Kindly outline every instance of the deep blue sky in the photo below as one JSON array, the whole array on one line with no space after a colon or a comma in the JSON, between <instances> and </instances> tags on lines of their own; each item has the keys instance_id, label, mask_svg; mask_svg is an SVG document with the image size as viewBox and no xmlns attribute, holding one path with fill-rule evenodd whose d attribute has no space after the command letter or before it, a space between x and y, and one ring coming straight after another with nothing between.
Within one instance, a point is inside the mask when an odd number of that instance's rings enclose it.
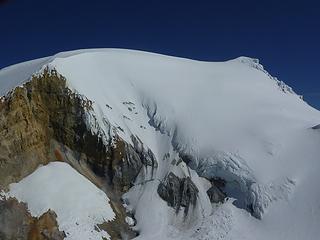
<instances>
[{"instance_id":1,"label":"deep blue sky","mask_svg":"<svg viewBox=\"0 0 320 240\"><path fill-rule=\"evenodd\" d=\"M318 73L320 66L320 4L315 1L287 1L261 0L249 1L243 0L233 1L229 0L187 1L120 0L116 1L100 0L83 1L79 0L9 0L5 2L0 0L0 68L19 62L54 54L61 51L83 48L112 47L137 49L202 60L209 60L213 61L230 59L243 55L259 58L268 71L294 88L297 93L304 95L306 100L312 105L320 109L320 81Z\"/></svg>"}]
</instances>

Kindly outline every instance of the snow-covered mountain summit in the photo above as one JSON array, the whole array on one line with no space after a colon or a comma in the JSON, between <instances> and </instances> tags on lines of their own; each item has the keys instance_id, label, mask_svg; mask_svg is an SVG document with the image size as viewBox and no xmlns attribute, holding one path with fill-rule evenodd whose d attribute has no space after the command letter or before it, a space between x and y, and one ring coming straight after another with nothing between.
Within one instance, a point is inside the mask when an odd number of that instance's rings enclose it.
<instances>
[{"instance_id":1,"label":"snow-covered mountain summit","mask_svg":"<svg viewBox=\"0 0 320 240\"><path fill-rule=\"evenodd\" d=\"M320 164L318 158L320 151L318 146L320 138L319 132L312 128L320 123L320 113L308 105L289 87L269 74L256 59L242 57L224 62L203 62L137 51L113 49L95 49L60 53L54 56L31 61L5 68L0 71L0 94L4 103L18 88L26 88L26 94L37 94L38 88L28 86L28 82L42 79L65 78L67 88L79 98L89 102L90 107L83 109L84 122L91 134L98 137L106 148L119 146L118 138L132 147L139 156L144 167L139 167L130 188L122 191L126 209L133 214L135 228L140 234L138 239L315 239L320 233L320 209L318 201L320 192L317 186ZM64 136L52 137L73 151L82 151L68 142ZM135 162L132 151L127 148L123 153L129 162ZM104 168L103 175L110 178L112 170ZM104 189L112 203L111 191ZM70 165L84 175L76 166L77 162ZM16 198L27 199L19 194ZM50 92L47 86L42 91ZM31 102L29 106L37 105ZM89 165L94 160L88 160Z\"/></svg>"}]
</instances>

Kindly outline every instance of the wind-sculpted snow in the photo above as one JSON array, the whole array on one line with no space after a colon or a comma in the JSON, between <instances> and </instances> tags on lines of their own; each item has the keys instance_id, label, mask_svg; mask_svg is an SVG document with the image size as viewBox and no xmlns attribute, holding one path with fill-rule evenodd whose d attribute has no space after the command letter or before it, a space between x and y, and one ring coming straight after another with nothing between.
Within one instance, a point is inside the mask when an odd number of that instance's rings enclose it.
<instances>
[{"instance_id":1,"label":"wind-sculpted snow","mask_svg":"<svg viewBox=\"0 0 320 240\"><path fill-rule=\"evenodd\" d=\"M213 152L209 157L201 158L190 157L190 162L187 164L198 173L202 177L209 179L220 178L226 181L225 185L223 189L229 197L236 199L234 203L237 206L241 208L246 209L256 217L261 219L268 206L274 201L288 199L288 198L294 187L294 182L288 178L282 181L265 184L256 183L257 181L252 170L246 164L245 160L235 154L227 154L223 152Z\"/></svg>"},{"instance_id":2,"label":"wind-sculpted snow","mask_svg":"<svg viewBox=\"0 0 320 240\"><path fill-rule=\"evenodd\" d=\"M320 234L320 210L317 206L320 195L318 188L320 165L318 158L319 152L320 133L310 128L316 129L320 121L320 113L302 100L289 86L270 75L256 59L242 57L224 62L203 62L129 50L109 49L94 49L63 53L47 58L13 66L0 71L1 96L5 94L45 68L56 69L58 73L66 78L68 87L73 91L92 101L92 111L88 112L87 125L109 143L115 134L138 149L141 144L149 151L153 163L142 168L133 187L125 194L126 206L135 217L134 228L140 232L138 239L276 239L316 239ZM180 179L189 178L199 191L196 206L188 211L188 215L184 216L183 210L178 213L161 198L157 192L158 186L171 171ZM221 190L228 196L222 203L211 203L207 193L217 177L226 183Z\"/></svg>"},{"instance_id":3,"label":"wind-sculpted snow","mask_svg":"<svg viewBox=\"0 0 320 240\"><path fill-rule=\"evenodd\" d=\"M262 217L265 211L272 202L280 200L288 200L290 194L294 191L294 187L295 183L294 181L287 178L283 180L275 183L266 184L264 185L255 183L250 186L250 188L249 195L250 193L249 201L251 205L253 212L254 215L259 218L263 218Z\"/></svg>"},{"instance_id":4,"label":"wind-sculpted snow","mask_svg":"<svg viewBox=\"0 0 320 240\"><path fill-rule=\"evenodd\" d=\"M259 62L259 59L254 59L246 57L240 57L235 60L237 60L251 67L261 71L267 75L270 79L274 80L279 87L283 92L288 93L295 94L295 93L291 87L287 85L282 81L278 80L277 78L270 75Z\"/></svg>"},{"instance_id":5,"label":"wind-sculpted snow","mask_svg":"<svg viewBox=\"0 0 320 240\"><path fill-rule=\"evenodd\" d=\"M251 202L249 198L251 191L251 185L256 182L256 180L252 171L247 165L245 161L238 156L234 155L227 154L223 152L213 152L210 156L205 158L201 158L196 162L189 162L190 167L194 169L201 177L208 179L220 178L225 180L226 182L224 189L228 196L237 199L235 204L239 207L247 209Z\"/></svg>"}]
</instances>

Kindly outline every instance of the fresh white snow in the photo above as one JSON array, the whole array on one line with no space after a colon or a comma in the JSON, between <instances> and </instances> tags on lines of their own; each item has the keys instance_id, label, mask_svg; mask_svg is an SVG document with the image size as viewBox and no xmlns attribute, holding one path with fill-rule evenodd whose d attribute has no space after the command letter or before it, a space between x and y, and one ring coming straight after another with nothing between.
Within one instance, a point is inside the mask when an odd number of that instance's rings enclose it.
<instances>
[{"instance_id":1,"label":"fresh white snow","mask_svg":"<svg viewBox=\"0 0 320 240\"><path fill-rule=\"evenodd\" d=\"M287 86L273 77L254 59L243 57L224 62L203 62L129 50L109 49L96 49L61 53L51 57L13 66L0 71L1 96L28 79L33 73L37 73L46 67L54 68L67 79L69 87L94 102L94 114L102 130L108 133L110 124L120 136L130 143L131 134L138 136L144 144L154 152L159 165L153 176L145 168L137 179L137 183L125 196L129 201L128 208L134 209L137 222L135 226L141 233L138 239L268 239L291 240L295 239L316 240L320 234L320 191L318 186L320 166L319 155L320 132L310 128L320 123L320 113L306 103ZM177 166L172 164L172 160L178 156L171 143L179 150L194 156L196 162L204 165L203 176L220 176L240 183L239 189L247 194L246 197L251 199L262 218L258 220L245 211L232 204L233 198L221 205L211 205L206 194L208 182L182 163ZM157 185L170 170L181 177L190 175L199 189L199 200L197 206L187 219L175 213L157 194ZM166 153L170 153L170 157L164 158ZM155 126L162 131L157 131Z\"/></svg>"},{"instance_id":2,"label":"fresh white snow","mask_svg":"<svg viewBox=\"0 0 320 240\"><path fill-rule=\"evenodd\" d=\"M109 200L105 193L66 163L60 162L52 162L45 166L41 166L33 173L17 183L10 184L10 190L5 196L14 197L20 201L27 203L30 212L32 216L39 217L50 209L54 211L57 215L57 219L59 230L66 232L66 240L90 240L106 238L110 239L109 235L104 231L97 231L97 225L113 219L115 215L109 203Z\"/></svg>"}]
</instances>

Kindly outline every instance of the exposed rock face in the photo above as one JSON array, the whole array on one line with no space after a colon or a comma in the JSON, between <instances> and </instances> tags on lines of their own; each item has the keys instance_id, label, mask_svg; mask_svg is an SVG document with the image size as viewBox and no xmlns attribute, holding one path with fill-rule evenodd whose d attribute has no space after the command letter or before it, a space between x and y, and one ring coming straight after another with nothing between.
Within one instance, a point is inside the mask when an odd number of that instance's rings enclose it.
<instances>
[{"instance_id":1,"label":"exposed rock face","mask_svg":"<svg viewBox=\"0 0 320 240\"><path fill-rule=\"evenodd\" d=\"M57 141L67 145L76 150L75 146L83 147L83 151L90 153L87 148L83 146L81 139L78 133L84 133L80 130L84 123L82 117L84 111L90 108L90 100L84 100L78 95L73 93L67 88L65 79L54 71L45 70L42 76L36 76L22 87L18 87L2 99L0 106L0 152L1 156L0 175L0 188L6 187L9 183L18 181L35 170L39 164L45 164L53 160L60 160L56 153L56 158L50 158L50 152L55 150L49 148L51 139L56 139ZM92 135L88 134L84 140L88 140L88 144L92 142ZM98 144L100 142L95 139Z\"/></svg>"},{"instance_id":2,"label":"exposed rock face","mask_svg":"<svg viewBox=\"0 0 320 240\"><path fill-rule=\"evenodd\" d=\"M225 186L226 182L223 179L219 178L214 178L210 180L212 185L212 187L208 189L207 193L211 202L214 203L220 203L224 202L225 198L227 197L226 193L222 190Z\"/></svg>"},{"instance_id":3,"label":"exposed rock face","mask_svg":"<svg viewBox=\"0 0 320 240\"><path fill-rule=\"evenodd\" d=\"M33 239L42 240L57 240L64 239L65 235L64 233L59 231L58 228L56 218L57 218L56 214L52 211L49 210L49 211L43 214L40 218L35 220L31 227L30 231L28 235L28 239L33 240Z\"/></svg>"},{"instance_id":4,"label":"exposed rock face","mask_svg":"<svg viewBox=\"0 0 320 240\"><path fill-rule=\"evenodd\" d=\"M19 180L33 171L40 164L44 164L48 162L46 155L47 150L45 146L48 142L48 138L45 127L38 123L32 110L29 100L27 96L27 92L25 88L17 88L13 93L7 96L4 101L0 101L0 164L0 188L5 188L8 184Z\"/></svg>"},{"instance_id":5,"label":"exposed rock face","mask_svg":"<svg viewBox=\"0 0 320 240\"><path fill-rule=\"evenodd\" d=\"M110 149L112 162L108 169L108 175L111 183L118 192L126 192L133 184L135 179L143 165L142 161L140 157L133 147L125 142L120 140L121 139L116 139L115 146Z\"/></svg>"},{"instance_id":6,"label":"exposed rock face","mask_svg":"<svg viewBox=\"0 0 320 240\"><path fill-rule=\"evenodd\" d=\"M169 206L174 207L177 213L181 209L179 208L184 207L184 212L187 216L189 209L190 205L195 206L196 204L199 190L189 177L184 178L180 178L171 172L170 172L164 180L159 185L157 190L160 197L167 202Z\"/></svg>"},{"instance_id":7,"label":"exposed rock face","mask_svg":"<svg viewBox=\"0 0 320 240\"><path fill-rule=\"evenodd\" d=\"M216 203L223 202L226 196L227 195L220 190L220 189L215 186L212 186L207 192L208 195L210 200L212 203Z\"/></svg>"},{"instance_id":8,"label":"exposed rock face","mask_svg":"<svg viewBox=\"0 0 320 240\"><path fill-rule=\"evenodd\" d=\"M92 132L88 125L88 116L94 123L95 117L89 113L92 109L92 102L80 95L72 92L66 85L66 79L54 70L45 69L41 75L35 76L23 86L15 89L6 96L1 98L0 105L0 189L6 189L10 183L17 182L34 171L39 165L48 163L52 161L66 161L108 194L113 201L112 206L117 216L115 222L118 228L108 227L115 239L124 234L131 237L136 235L124 221L126 215L120 200L121 195L131 187L143 166L151 166L154 170L157 166L157 162L153 153L144 147L141 141L132 136L135 143L133 147L116 135L112 137L110 133L105 133L100 129L96 132ZM112 222L106 225L112 226Z\"/></svg>"},{"instance_id":9,"label":"exposed rock face","mask_svg":"<svg viewBox=\"0 0 320 240\"><path fill-rule=\"evenodd\" d=\"M117 240L130 239L134 238L138 236L138 232L132 230L127 221L126 222L127 215L126 217L126 212L121 212L119 215L119 211L114 211L118 213L116 219L113 221L104 223L98 226L101 229L107 231L109 235L110 235L112 240ZM127 223L127 225L122 223L125 222Z\"/></svg>"},{"instance_id":10,"label":"exposed rock face","mask_svg":"<svg viewBox=\"0 0 320 240\"><path fill-rule=\"evenodd\" d=\"M108 179L117 191L124 192L130 188L143 164L156 167L156 161L152 152L148 149L144 149L142 144L131 146L118 137L113 139L114 145L109 135L110 143L105 143L102 138L109 133L102 132L94 133L87 127L87 114L92 108L92 102L72 92L67 88L65 78L61 76L54 70L45 70L42 75L33 77L31 81L27 83L22 87L17 88L11 93L4 97L0 103L0 188L5 188L9 183L18 181L32 172L40 164L45 164L50 161L63 160L64 153L58 149L52 149L52 139L66 146L76 153L78 159L82 158L86 161L96 175Z\"/></svg>"},{"instance_id":11,"label":"exposed rock face","mask_svg":"<svg viewBox=\"0 0 320 240\"><path fill-rule=\"evenodd\" d=\"M10 198L9 200L0 200L0 240L11 240L15 239L28 240L60 240L64 239L65 235L64 233L59 231L56 220L56 214L50 210L44 214L39 218L35 218L30 215L25 204L21 203L14 199Z\"/></svg>"},{"instance_id":12,"label":"exposed rock face","mask_svg":"<svg viewBox=\"0 0 320 240\"><path fill-rule=\"evenodd\" d=\"M150 149L145 149L142 142L138 137L132 136L131 137L134 147L135 150L139 156L142 162L145 166L151 166L153 170L154 169L158 167L158 164L155 157L153 153Z\"/></svg>"}]
</instances>

